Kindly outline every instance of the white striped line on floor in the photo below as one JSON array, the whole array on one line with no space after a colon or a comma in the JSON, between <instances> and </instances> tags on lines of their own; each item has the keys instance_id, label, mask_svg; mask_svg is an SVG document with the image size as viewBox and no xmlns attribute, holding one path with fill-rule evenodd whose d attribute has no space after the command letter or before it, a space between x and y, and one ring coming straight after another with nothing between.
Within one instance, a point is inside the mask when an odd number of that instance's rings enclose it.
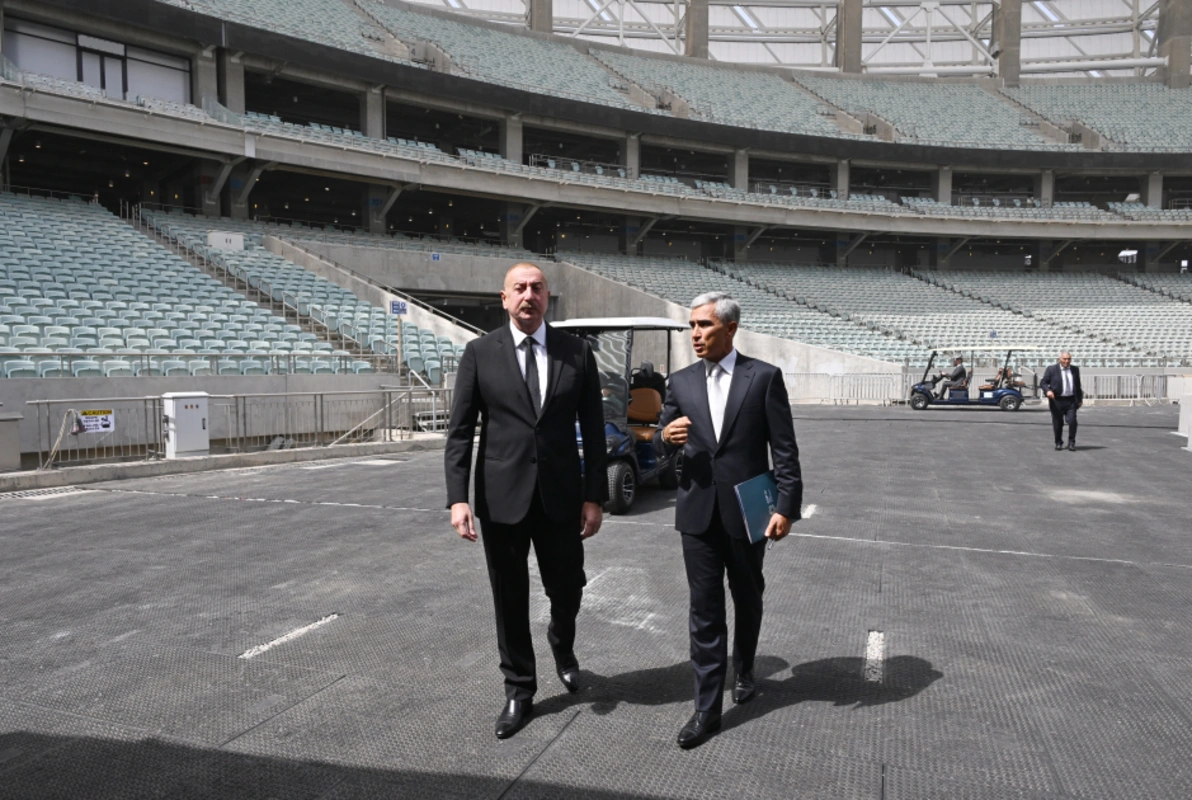
<instances>
[{"instance_id":1,"label":"white striped line on floor","mask_svg":"<svg viewBox=\"0 0 1192 800\"><path fill-rule=\"evenodd\" d=\"M884 680L885 644L885 636L883 632L875 630L869 630L864 654L863 677L866 682L880 683Z\"/></svg>"},{"instance_id":2,"label":"white striped line on floor","mask_svg":"<svg viewBox=\"0 0 1192 800\"><path fill-rule=\"evenodd\" d=\"M339 613L332 613L312 623L289 632L267 643L253 647L238 656L238 658L247 660L262 654L275 647L298 638L339 618Z\"/></svg>"}]
</instances>

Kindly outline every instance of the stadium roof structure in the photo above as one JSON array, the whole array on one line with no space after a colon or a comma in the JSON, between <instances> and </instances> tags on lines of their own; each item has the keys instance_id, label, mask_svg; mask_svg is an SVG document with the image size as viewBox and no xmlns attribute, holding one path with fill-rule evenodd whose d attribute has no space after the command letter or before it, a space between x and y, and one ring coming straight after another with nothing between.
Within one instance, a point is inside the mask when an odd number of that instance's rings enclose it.
<instances>
[{"instance_id":1,"label":"stadium roof structure","mask_svg":"<svg viewBox=\"0 0 1192 800\"><path fill-rule=\"evenodd\" d=\"M416 4L444 8L461 15L603 43L668 54L703 55L689 46L689 11L707 6L707 57L717 61L837 72L838 19L860 13L861 73L915 76L997 76L998 68L997 15L1003 5L1020 11L1021 73L1024 77L1141 78L1153 75L1166 62L1159 52L1160 10L1169 3L1177 5L1184 0L753 0L415 0Z\"/></svg>"}]
</instances>

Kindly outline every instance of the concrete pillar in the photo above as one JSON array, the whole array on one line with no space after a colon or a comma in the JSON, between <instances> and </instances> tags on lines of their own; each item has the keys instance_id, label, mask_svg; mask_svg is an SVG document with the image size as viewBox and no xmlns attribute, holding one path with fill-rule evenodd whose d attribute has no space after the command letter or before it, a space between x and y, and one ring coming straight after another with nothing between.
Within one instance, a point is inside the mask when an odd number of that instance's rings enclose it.
<instances>
[{"instance_id":1,"label":"concrete pillar","mask_svg":"<svg viewBox=\"0 0 1192 800\"><path fill-rule=\"evenodd\" d=\"M837 199L845 200L849 198L850 175L850 162L846 158L838 161L830 167L830 188L837 192Z\"/></svg>"},{"instance_id":2,"label":"concrete pillar","mask_svg":"<svg viewBox=\"0 0 1192 800\"><path fill-rule=\"evenodd\" d=\"M1055 181L1055 175L1053 170L1044 170L1035 177L1035 197L1042 203L1043 207L1051 207L1054 201Z\"/></svg>"},{"instance_id":3,"label":"concrete pillar","mask_svg":"<svg viewBox=\"0 0 1192 800\"><path fill-rule=\"evenodd\" d=\"M642 218L638 216L630 216L625 216L619 234L619 251L624 254L630 256L634 256L638 254L639 246L630 244L638 234L641 228L642 222Z\"/></svg>"},{"instance_id":4,"label":"concrete pillar","mask_svg":"<svg viewBox=\"0 0 1192 800\"><path fill-rule=\"evenodd\" d=\"M387 232L387 225L385 215L381 213L391 190L387 186L369 185L364 192L365 217L369 232L375 234L383 234Z\"/></svg>"},{"instance_id":5,"label":"concrete pillar","mask_svg":"<svg viewBox=\"0 0 1192 800\"><path fill-rule=\"evenodd\" d=\"M1162 242L1158 241L1146 241L1139 247L1138 266L1138 272L1155 272L1159 271L1159 254L1162 248Z\"/></svg>"},{"instance_id":6,"label":"concrete pillar","mask_svg":"<svg viewBox=\"0 0 1192 800\"><path fill-rule=\"evenodd\" d=\"M619 165L625 167L629 178L637 178L640 174L640 133L627 133L621 144L619 156Z\"/></svg>"},{"instance_id":7,"label":"concrete pillar","mask_svg":"<svg viewBox=\"0 0 1192 800\"><path fill-rule=\"evenodd\" d=\"M4 29L4 13L3 4L4 3L0 2L0 54L3 54L3 38L4 38L2 34Z\"/></svg>"},{"instance_id":8,"label":"concrete pillar","mask_svg":"<svg viewBox=\"0 0 1192 800\"><path fill-rule=\"evenodd\" d=\"M686 16L685 35L685 56L705 59L709 57L709 0L688 0Z\"/></svg>"},{"instance_id":9,"label":"concrete pillar","mask_svg":"<svg viewBox=\"0 0 1192 800\"><path fill-rule=\"evenodd\" d=\"M749 157L747 149L736 149L729 160L728 182L735 190L749 192Z\"/></svg>"},{"instance_id":10,"label":"concrete pillar","mask_svg":"<svg viewBox=\"0 0 1192 800\"><path fill-rule=\"evenodd\" d=\"M836 25L835 65L842 73L860 74L862 66L862 0L840 0L837 10Z\"/></svg>"},{"instance_id":11,"label":"concrete pillar","mask_svg":"<svg viewBox=\"0 0 1192 800\"><path fill-rule=\"evenodd\" d=\"M933 177L933 195L935 200L939 203L946 205L952 205L952 199L953 170L951 166L941 166Z\"/></svg>"},{"instance_id":12,"label":"concrete pillar","mask_svg":"<svg viewBox=\"0 0 1192 800\"><path fill-rule=\"evenodd\" d=\"M1189 88L1192 69L1192 5L1186 0L1160 0L1160 6L1157 33L1157 54L1168 58L1168 65L1163 71L1166 84L1171 88Z\"/></svg>"},{"instance_id":13,"label":"concrete pillar","mask_svg":"<svg viewBox=\"0 0 1192 800\"><path fill-rule=\"evenodd\" d=\"M848 232L837 232L835 246L833 254L833 261L837 267L847 267L847 252L852 239L854 235Z\"/></svg>"},{"instance_id":14,"label":"concrete pillar","mask_svg":"<svg viewBox=\"0 0 1192 800\"><path fill-rule=\"evenodd\" d=\"M822 264L836 264L836 254L838 250L838 243L837 234L831 233L819 250L818 262Z\"/></svg>"},{"instance_id":15,"label":"concrete pillar","mask_svg":"<svg viewBox=\"0 0 1192 800\"><path fill-rule=\"evenodd\" d=\"M520 117L511 116L504 118L500 121L499 140L500 154L503 158L521 164L523 160L523 126Z\"/></svg>"},{"instance_id":16,"label":"concrete pillar","mask_svg":"<svg viewBox=\"0 0 1192 800\"><path fill-rule=\"evenodd\" d=\"M1021 64L1021 34L1022 0L1002 0L999 4L994 4L993 32L991 43L991 51L997 58L999 75L1007 87L1016 87L1020 84Z\"/></svg>"},{"instance_id":17,"label":"concrete pillar","mask_svg":"<svg viewBox=\"0 0 1192 800\"><path fill-rule=\"evenodd\" d=\"M196 183L198 190L195 205L201 208L203 215L217 217L221 215L221 199L218 194L212 195L210 190L219 176L221 169L217 163L209 161L201 161L197 167ZM161 198L155 197L153 202L161 202Z\"/></svg>"},{"instance_id":18,"label":"concrete pillar","mask_svg":"<svg viewBox=\"0 0 1192 800\"><path fill-rule=\"evenodd\" d=\"M382 140L386 137L385 124L385 97L383 87L375 89L368 89L360 98L360 130L366 136Z\"/></svg>"},{"instance_id":19,"label":"concrete pillar","mask_svg":"<svg viewBox=\"0 0 1192 800\"><path fill-rule=\"evenodd\" d=\"M500 234L502 243L508 246L517 247L523 247L525 229L519 229L526 207L519 203L507 202L502 204L501 211ZM531 220L529 225L534 224Z\"/></svg>"},{"instance_id":20,"label":"concrete pillar","mask_svg":"<svg viewBox=\"0 0 1192 800\"><path fill-rule=\"evenodd\" d=\"M228 209L228 216L234 219L246 219L250 216L249 211L251 204L251 193L242 203L240 199L251 175L251 167L245 162L233 168L225 189L229 196L226 205Z\"/></svg>"},{"instance_id":21,"label":"concrete pillar","mask_svg":"<svg viewBox=\"0 0 1192 800\"><path fill-rule=\"evenodd\" d=\"M731 239L730 244L727 250L726 256L735 262L743 262L747 260L748 254L748 248L745 246L749 236L749 228L737 226L732 229Z\"/></svg>"},{"instance_id":22,"label":"concrete pillar","mask_svg":"<svg viewBox=\"0 0 1192 800\"><path fill-rule=\"evenodd\" d=\"M937 237L935 240L935 249L930 255L930 264L937 269L947 269L950 265L950 260L947 255L951 247L951 239L944 237Z\"/></svg>"},{"instance_id":23,"label":"concrete pillar","mask_svg":"<svg viewBox=\"0 0 1192 800\"><path fill-rule=\"evenodd\" d=\"M240 58L240 53L221 49L218 58L218 82L219 100L221 104L234 113L243 114L245 110L244 68Z\"/></svg>"},{"instance_id":24,"label":"concrete pillar","mask_svg":"<svg viewBox=\"0 0 1192 800\"><path fill-rule=\"evenodd\" d=\"M1163 208L1163 172L1155 171L1144 176L1142 183L1142 199L1146 206L1153 208Z\"/></svg>"},{"instance_id":25,"label":"concrete pillar","mask_svg":"<svg viewBox=\"0 0 1192 800\"><path fill-rule=\"evenodd\" d=\"M553 32L553 0L529 0L528 7L528 26L530 30L547 33Z\"/></svg>"},{"instance_id":26,"label":"concrete pillar","mask_svg":"<svg viewBox=\"0 0 1192 800\"><path fill-rule=\"evenodd\" d=\"M201 108L205 95L218 100L220 95L219 86L218 67L214 54L214 49L203 51L193 59L192 69L191 104Z\"/></svg>"}]
</instances>

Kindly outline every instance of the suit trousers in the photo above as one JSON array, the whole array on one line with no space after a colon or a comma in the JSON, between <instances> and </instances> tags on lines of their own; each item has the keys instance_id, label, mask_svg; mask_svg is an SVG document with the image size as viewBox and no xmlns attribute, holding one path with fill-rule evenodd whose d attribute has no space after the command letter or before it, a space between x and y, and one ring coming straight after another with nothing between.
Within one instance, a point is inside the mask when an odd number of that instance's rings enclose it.
<instances>
[{"instance_id":1,"label":"suit trousers","mask_svg":"<svg viewBox=\"0 0 1192 800\"><path fill-rule=\"evenodd\" d=\"M551 621L548 628L548 641L560 665L572 667L573 653L577 617L586 580L584 572L584 552L580 526L580 509L576 509L575 519L565 524L554 522L546 515L539 491L535 490L528 512L519 523L509 524L481 521L481 531L494 605L501 670L504 676L507 700L531 699L537 690L535 662L529 617L529 594L528 553L532 542L545 593L549 600Z\"/></svg>"},{"instance_id":2,"label":"suit trousers","mask_svg":"<svg viewBox=\"0 0 1192 800\"><path fill-rule=\"evenodd\" d=\"M682 533L683 551L690 593L690 649L695 681L695 707L697 711L721 711L723 702L723 693L728 663L726 608L724 581L726 573L734 604L735 620L732 658L736 675L752 671L762 622L764 581L762 570L766 544L730 536L725 530L718 509L714 509L709 529L701 534Z\"/></svg>"},{"instance_id":3,"label":"suit trousers","mask_svg":"<svg viewBox=\"0 0 1192 800\"><path fill-rule=\"evenodd\" d=\"M1068 440L1074 443L1077 431L1077 403L1074 397L1058 396L1051 402L1050 406L1055 444L1061 444L1063 439L1063 429L1066 421L1068 427Z\"/></svg>"}]
</instances>

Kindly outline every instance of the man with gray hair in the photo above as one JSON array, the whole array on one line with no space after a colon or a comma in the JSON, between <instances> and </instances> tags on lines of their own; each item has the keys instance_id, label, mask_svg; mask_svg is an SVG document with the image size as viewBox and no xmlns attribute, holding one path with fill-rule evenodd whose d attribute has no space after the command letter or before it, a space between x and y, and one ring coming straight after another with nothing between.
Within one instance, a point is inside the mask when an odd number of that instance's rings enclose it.
<instances>
[{"instance_id":1,"label":"man with gray hair","mask_svg":"<svg viewBox=\"0 0 1192 800\"><path fill-rule=\"evenodd\" d=\"M690 594L690 652L695 675L695 713L679 733L678 744L684 748L697 747L720 728L728 657L724 581L726 573L735 611L733 703L744 704L757 694L753 668L761 624L765 542L751 542L735 492L735 487L772 469L779 493L764 536L771 542L785 537L800 514L803 487L792 416L782 373L777 367L737 352L733 343L740 319L740 306L730 295L711 291L692 300L690 318L691 339L697 362L672 374L653 446L663 454L682 448L683 458L676 504L676 528L680 531Z\"/></svg>"}]
</instances>

